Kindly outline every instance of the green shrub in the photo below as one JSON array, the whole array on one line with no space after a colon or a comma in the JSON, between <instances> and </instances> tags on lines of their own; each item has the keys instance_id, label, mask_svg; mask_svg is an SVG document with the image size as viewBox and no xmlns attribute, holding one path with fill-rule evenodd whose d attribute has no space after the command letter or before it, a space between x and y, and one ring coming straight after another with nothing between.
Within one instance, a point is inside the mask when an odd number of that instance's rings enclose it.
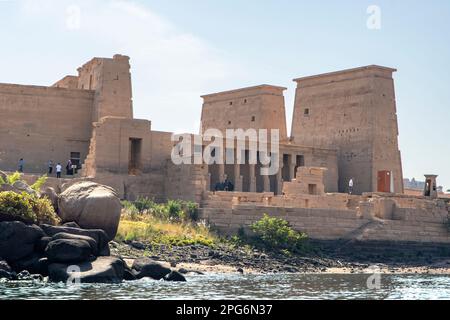
<instances>
[{"instance_id":1,"label":"green shrub","mask_svg":"<svg viewBox=\"0 0 450 320\"><path fill-rule=\"evenodd\" d=\"M304 243L307 238L306 234L293 230L287 221L283 219L268 216L267 214L264 214L263 218L251 225L251 229L254 233L256 243L261 245L270 250L287 250L293 252L303 251L304 247Z\"/></svg>"},{"instance_id":2,"label":"green shrub","mask_svg":"<svg viewBox=\"0 0 450 320\"><path fill-rule=\"evenodd\" d=\"M161 220L181 222L187 220L194 221L198 221L198 204L194 202L177 200L170 200L165 203L159 204L147 198L138 198L135 202L126 201L122 201L123 213L128 219L135 220L142 220L149 216L157 218Z\"/></svg>"},{"instance_id":3,"label":"green shrub","mask_svg":"<svg viewBox=\"0 0 450 320\"><path fill-rule=\"evenodd\" d=\"M43 224L43 223L55 225L54 224L59 224L60 220L55 211L49 199L40 199L36 196L27 194L27 193L18 194L14 192L0 192L0 213L8 216L14 219L31 223Z\"/></svg>"},{"instance_id":4,"label":"green shrub","mask_svg":"<svg viewBox=\"0 0 450 320\"><path fill-rule=\"evenodd\" d=\"M36 219L35 223L39 224L45 224L56 225L60 223L60 219L54 210L53 206L50 200L46 198L38 198L35 196L29 196L29 201L33 209L33 211L36 215Z\"/></svg>"},{"instance_id":5,"label":"green shrub","mask_svg":"<svg viewBox=\"0 0 450 320\"><path fill-rule=\"evenodd\" d=\"M139 212L140 213L144 213L144 212L149 210L153 207L154 203L152 200L145 197L139 197L136 199L137 200L133 202L135 207L136 207Z\"/></svg>"},{"instance_id":6,"label":"green shrub","mask_svg":"<svg viewBox=\"0 0 450 320\"><path fill-rule=\"evenodd\" d=\"M6 183L12 185L16 182L21 180L21 174L18 172L14 172L16 173L13 173L7 176L7 180Z\"/></svg>"},{"instance_id":7,"label":"green shrub","mask_svg":"<svg viewBox=\"0 0 450 320\"><path fill-rule=\"evenodd\" d=\"M193 221L197 221L199 219L198 204L194 202L188 201L183 203L188 218Z\"/></svg>"},{"instance_id":8,"label":"green shrub","mask_svg":"<svg viewBox=\"0 0 450 320\"><path fill-rule=\"evenodd\" d=\"M44 185L48 178L47 175L44 175L39 178L38 178L36 182L30 186L34 191L39 192L43 185Z\"/></svg>"},{"instance_id":9,"label":"green shrub","mask_svg":"<svg viewBox=\"0 0 450 320\"><path fill-rule=\"evenodd\" d=\"M182 202L178 200L170 200L167 202L167 206L168 216L169 220L179 221L183 221L184 220L186 216L184 211L183 210Z\"/></svg>"},{"instance_id":10,"label":"green shrub","mask_svg":"<svg viewBox=\"0 0 450 320\"><path fill-rule=\"evenodd\" d=\"M38 219L29 200L26 193L20 194L10 191L6 192L0 192L0 213L22 221L30 222L34 222Z\"/></svg>"}]
</instances>

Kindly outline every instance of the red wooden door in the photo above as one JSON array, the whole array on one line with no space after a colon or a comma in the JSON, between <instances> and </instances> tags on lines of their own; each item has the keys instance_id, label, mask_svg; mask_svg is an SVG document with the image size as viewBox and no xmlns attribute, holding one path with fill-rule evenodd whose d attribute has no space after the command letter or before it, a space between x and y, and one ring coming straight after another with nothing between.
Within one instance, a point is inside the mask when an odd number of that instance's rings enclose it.
<instances>
[{"instance_id":1,"label":"red wooden door","mask_svg":"<svg viewBox=\"0 0 450 320\"><path fill-rule=\"evenodd\" d=\"M390 189L391 183L391 172L389 171L379 171L378 174L378 192L390 193L391 191L391 187Z\"/></svg>"}]
</instances>

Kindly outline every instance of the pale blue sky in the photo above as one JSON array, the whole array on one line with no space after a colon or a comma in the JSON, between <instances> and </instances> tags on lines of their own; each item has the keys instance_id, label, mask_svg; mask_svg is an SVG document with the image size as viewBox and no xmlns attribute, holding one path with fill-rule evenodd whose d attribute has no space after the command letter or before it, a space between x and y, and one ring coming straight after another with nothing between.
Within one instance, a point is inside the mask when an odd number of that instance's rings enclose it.
<instances>
[{"instance_id":1,"label":"pale blue sky","mask_svg":"<svg viewBox=\"0 0 450 320\"><path fill-rule=\"evenodd\" d=\"M1 41L0 82L45 85L50 85L67 74L76 74L76 68L94 56L110 57L117 52L131 56L134 92L135 116L152 120L152 127L157 130L184 132L198 132L202 94L264 83L287 86L286 103L289 127L291 122L295 85L292 78L366 65L375 64L398 68L395 78L400 135L399 139L405 177L422 179L424 173L438 173L440 183L450 189L450 0L417 1L405 0L373 1L227 0L209 0L99 1L0 0L0 37ZM366 11L369 5L378 5L381 10L381 30L368 30L366 23L369 16ZM80 9L79 25L74 14Z\"/></svg>"}]
</instances>

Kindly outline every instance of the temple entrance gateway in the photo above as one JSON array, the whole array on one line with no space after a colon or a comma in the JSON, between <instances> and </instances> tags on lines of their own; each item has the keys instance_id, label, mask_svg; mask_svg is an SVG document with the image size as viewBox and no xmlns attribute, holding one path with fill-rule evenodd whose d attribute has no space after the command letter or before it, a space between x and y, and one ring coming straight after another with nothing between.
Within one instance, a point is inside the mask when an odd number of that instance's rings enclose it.
<instances>
[{"instance_id":1,"label":"temple entrance gateway","mask_svg":"<svg viewBox=\"0 0 450 320\"><path fill-rule=\"evenodd\" d=\"M129 165L128 167L129 175L134 175L138 174L141 169L141 157L142 143L142 139L133 138L129 138Z\"/></svg>"}]
</instances>

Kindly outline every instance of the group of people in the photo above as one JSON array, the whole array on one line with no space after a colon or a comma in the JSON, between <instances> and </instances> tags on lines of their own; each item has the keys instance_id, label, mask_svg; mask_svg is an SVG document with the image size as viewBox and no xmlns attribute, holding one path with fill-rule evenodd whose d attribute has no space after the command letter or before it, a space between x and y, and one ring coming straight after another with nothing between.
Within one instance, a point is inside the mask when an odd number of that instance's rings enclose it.
<instances>
[{"instance_id":1,"label":"group of people","mask_svg":"<svg viewBox=\"0 0 450 320\"><path fill-rule=\"evenodd\" d=\"M55 170L56 176L57 178L61 178L62 171L63 167L59 161L55 166L53 160L49 160L48 163L48 176L51 176ZM69 159L66 165L66 175L69 176L76 174L78 169L76 165L74 165L70 159ZM20 158L18 165L18 171L22 173L24 172L25 162L23 158Z\"/></svg>"},{"instance_id":2,"label":"group of people","mask_svg":"<svg viewBox=\"0 0 450 320\"><path fill-rule=\"evenodd\" d=\"M227 179L224 180L226 181L216 183L215 187L215 191L227 191L231 192L234 191L234 185Z\"/></svg>"},{"instance_id":3,"label":"group of people","mask_svg":"<svg viewBox=\"0 0 450 320\"><path fill-rule=\"evenodd\" d=\"M69 158L65 168L66 170L66 175L68 176L72 176L77 173L78 168L76 164L75 166ZM57 163L56 167L55 165L57 179L58 178L61 178L62 166L60 163ZM54 165L52 160L51 159L48 163L48 175L52 175L53 171L53 167Z\"/></svg>"}]
</instances>

